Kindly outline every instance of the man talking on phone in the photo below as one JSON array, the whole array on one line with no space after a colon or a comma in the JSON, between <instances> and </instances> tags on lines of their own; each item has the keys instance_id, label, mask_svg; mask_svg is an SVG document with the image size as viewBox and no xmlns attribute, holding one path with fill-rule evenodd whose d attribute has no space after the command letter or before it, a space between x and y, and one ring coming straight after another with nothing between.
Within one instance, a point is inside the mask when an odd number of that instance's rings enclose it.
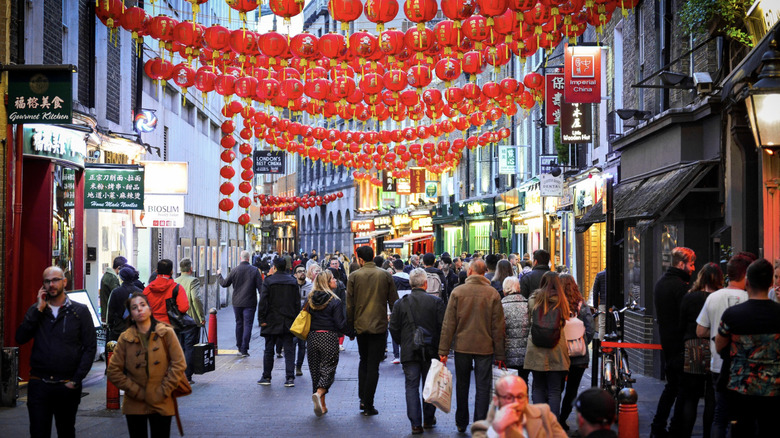
<instances>
[{"instance_id":1,"label":"man talking on phone","mask_svg":"<svg viewBox=\"0 0 780 438\"><path fill-rule=\"evenodd\" d=\"M91 314L85 305L71 301L64 293L67 281L60 267L52 266L45 269L43 275L43 284L37 292L37 300L27 312L15 335L16 342L20 345L34 339L30 361L31 370L28 388L28 412L30 423L30 435L34 438L51 436L52 417L56 419L57 437L75 437L75 419L81 396L81 383L89 371L96 354L96 335Z\"/></svg>"}]
</instances>

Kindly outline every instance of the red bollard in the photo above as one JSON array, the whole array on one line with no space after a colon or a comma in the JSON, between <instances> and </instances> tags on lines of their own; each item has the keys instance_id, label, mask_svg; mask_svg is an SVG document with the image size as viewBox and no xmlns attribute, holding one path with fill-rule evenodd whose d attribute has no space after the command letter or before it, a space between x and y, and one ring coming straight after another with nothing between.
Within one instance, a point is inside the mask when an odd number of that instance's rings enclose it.
<instances>
[{"instance_id":1,"label":"red bollard","mask_svg":"<svg viewBox=\"0 0 780 438\"><path fill-rule=\"evenodd\" d=\"M638 397L636 391L632 388L625 388L618 393L619 409L619 413L618 424L619 422L618 435L621 438L639 438L639 427L637 403Z\"/></svg>"},{"instance_id":2,"label":"red bollard","mask_svg":"<svg viewBox=\"0 0 780 438\"><path fill-rule=\"evenodd\" d=\"M107 379L106 396L106 409L110 409L117 410L120 408L120 394L119 390L111 381ZM107 367L110 362L113 352L116 347L117 343L116 341L109 341L106 346L106 350L107 356L106 361Z\"/></svg>"},{"instance_id":3,"label":"red bollard","mask_svg":"<svg viewBox=\"0 0 780 438\"><path fill-rule=\"evenodd\" d=\"M217 339L217 312L216 308L211 308L209 312L208 331L208 342L213 343L215 347L215 351L218 352Z\"/></svg>"}]
</instances>

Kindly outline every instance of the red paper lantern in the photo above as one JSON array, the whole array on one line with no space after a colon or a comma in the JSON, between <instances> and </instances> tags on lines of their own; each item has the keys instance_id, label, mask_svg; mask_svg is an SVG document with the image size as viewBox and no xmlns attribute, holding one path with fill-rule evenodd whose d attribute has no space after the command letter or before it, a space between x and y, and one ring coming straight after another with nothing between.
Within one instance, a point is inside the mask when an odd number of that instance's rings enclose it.
<instances>
[{"instance_id":1,"label":"red paper lantern","mask_svg":"<svg viewBox=\"0 0 780 438\"><path fill-rule=\"evenodd\" d=\"M362 58L370 58L378 48L377 38L367 32L361 32L354 32L349 38L349 49L353 55Z\"/></svg>"},{"instance_id":2,"label":"red paper lantern","mask_svg":"<svg viewBox=\"0 0 780 438\"><path fill-rule=\"evenodd\" d=\"M250 169L246 169L242 171L241 175L241 179L245 181L251 181L254 176L254 174L252 170Z\"/></svg>"},{"instance_id":3,"label":"red paper lantern","mask_svg":"<svg viewBox=\"0 0 780 438\"><path fill-rule=\"evenodd\" d=\"M226 163L230 163L236 158L235 154L232 150L228 149L222 152L220 156L221 160Z\"/></svg>"},{"instance_id":4,"label":"red paper lantern","mask_svg":"<svg viewBox=\"0 0 780 438\"><path fill-rule=\"evenodd\" d=\"M304 5L304 1L292 0L269 0L269 6L273 13L276 15L284 18L286 23L289 23L291 17L298 15L302 12Z\"/></svg>"},{"instance_id":5,"label":"red paper lantern","mask_svg":"<svg viewBox=\"0 0 780 438\"><path fill-rule=\"evenodd\" d=\"M531 73L526 74L523 80L523 84L524 84L526 88L534 89L538 89L544 86L544 79L542 75L538 73L534 72L529 72Z\"/></svg>"},{"instance_id":6,"label":"red paper lantern","mask_svg":"<svg viewBox=\"0 0 780 438\"><path fill-rule=\"evenodd\" d=\"M486 65L485 59L481 52L477 51L471 51L466 53L461 61L461 66L464 72L470 74L472 79L475 79L478 74L482 73Z\"/></svg>"},{"instance_id":7,"label":"red paper lantern","mask_svg":"<svg viewBox=\"0 0 780 438\"><path fill-rule=\"evenodd\" d=\"M412 67L409 71L407 75L407 81L409 85L418 89L421 89L429 85L432 81L432 77L431 72L428 66L420 64Z\"/></svg>"},{"instance_id":8,"label":"red paper lantern","mask_svg":"<svg viewBox=\"0 0 780 438\"><path fill-rule=\"evenodd\" d=\"M232 194L233 193L235 189L234 185L230 182L229 181L221 184L220 188L220 192L224 195L228 196Z\"/></svg>"},{"instance_id":9,"label":"red paper lantern","mask_svg":"<svg viewBox=\"0 0 780 438\"><path fill-rule=\"evenodd\" d=\"M120 27L120 21L125 11L124 4L119 0L103 0L97 3L96 14L103 24L112 29Z\"/></svg>"},{"instance_id":10,"label":"red paper lantern","mask_svg":"<svg viewBox=\"0 0 780 438\"><path fill-rule=\"evenodd\" d=\"M476 42L484 41L489 35L488 21L483 15L473 15L464 21L462 26L463 34L469 39Z\"/></svg>"},{"instance_id":11,"label":"red paper lantern","mask_svg":"<svg viewBox=\"0 0 780 438\"><path fill-rule=\"evenodd\" d=\"M240 19L243 21L246 21L246 13L250 11L254 10L258 7L258 3L254 0L231 0L226 2L229 7L239 12Z\"/></svg>"},{"instance_id":12,"label":"red paper lantern","mask_svg":"<svg viewBox=\"0 0 780 438\"><path fill-rule=\"evenodd\" d=\"M223 198L219 203L219 209L222 211L227 212L233 209L234 205L234 202L229 198Z\"/></svg>"},{"instance_id":13,"label":"red paper lantern","mask_svg":"<svg viewBox=\"0 0 780 438\"><path fill-rule=\"evenodd\" d=\"M290 50L294 55L307 59L311 59L319 55L318 41L320 40L316 36L309 33L302 33L291 37L289 46Z\"/></svg>"},{"instance_id":14,"label":"red paper lantern","mask_svg":"<svg viewBox=\"0 0 780 438\"><path fill-rule=\"evenodd\" d=\"M127 9L126 9L120 20L121 26L126 30L132 33L132 38L137 41L142 40L143 36L142 35L145 31L147 26L151 19L147 14L144 9L137 7L132 7Z\"/></svg>"},{"instance_id":15,"label":"red paper lantern","mask_svg":"<svg viewBox=\"0 0 780 438\"><path fill-rule=\"evenodd\" d=\"M397 0L366 0L364 8L364 12L367 19L373 23L377 24L376 30L380 33L384 31L384 24L393 20L397 15L399 11L399 6Z\"/></svg>"},{"instance_id":16,"label":"red paper lantern","mask_svg":"<svg viewBox=\"0 0 780 438\"><path fill-rule=\"evenodd\" d=\"M405 47L405 34L398 30L393 29L383 32L379 40L379 47L382 53L383 53L389 57L394 57L402 53Z\"/></svg>"},{"instance_id":17,"label":"red paper lantern","mask_svg":"<svg viewBox=\"0 0 780 438\"><path fill-rule=\"evenodd\" d=\"M411 28L405 33L404 42L406 47L416 52L423 52L429 50L434 43L435 39L433 31L424 27L422 30L415 28Z\"/></svg>"},{"instance_id":18,"label":"red paper lantern","mask_svg":"<svg viewBox=\"0 0 780 438\"><path fill-rule=\"evenodd\" d=\"M457 60L450 58L445 58L438 61L435 68L436 75L440 80L445 81L445 85L449 86L449 83L458 78L462 74L461 68L461 64Z\"/></svg>"},{"instance_id":19,"label":"red paper lantern","mask_svg":"<svg viewBox=\"0 0 780 438\"><path fill-rule=\"evenodd\" d=\"M173 68L171 77L172 76L173 80L178 86L182 87L182 93L186 94L187 89L195 84L195 73L194 69L185 63L180 63Z\"/></svg>"},{"instance_id":20,"label":"red paper lantern","mask_svg":"<svg viewBox=\"0 0 780 438\"><path fill-rule=\"evenodd\" d=\"M418 23L417 28L421 30L424 28L424 23L434 19L438 10L438 6L436 0L406 0L403 6L406 17L411 21Z\"/></svg>"},{"instance_id":21,"label":"red paper lantern","mask_svg":"<svg viewBox=\"0 0 780 438\"><path fill-rule=\"evenodd\" d=\"M444 15L451 20L453 20L457 23L455 27L460 27L459 21L461 21L473 15L477 5L473 0L442 0L441 5L441 9Z\"/></svg>"},{"instance_id":22,"label":"red paper lantern","mask_svg":"<svg viewBox=\"0 0 780 438\"><path fill-rule=\"evenodd\" d=\"M220 170L220 176L221 176L226 179L230 179L234 177L235 175L235 170L232 166L228 165L224 165Z\"/></svg>"},{"instance_id":23,"label":"red paper lantern","mask_svg":"<svg viewBox=\"0 0 780 438\"><path fill-rule=\"evenodd\" d=\"M507 0L476 0L479 6L480 14L489 17L496 17L502 15L507 10L508 6ZM492 25L493 23L489 21L488 25Z\"/></svg>"},{"instance_id":24,"label":"red paper lantern","mask_svg":"<svg viewBox=\"0 0 780 438\"><path fill-rule=\"evenodd\" d=\"M147 27L150 36L159 41L161 46L165 43L173 41L173 32L175 27L179 22L173 18L163 15L152 17Z\"/></svg>"},{"instance_id":25,"label":"red paper lantern","mask_svg":"<svg viewBox=\"0 0 780 438\"><path fill-rule=\"evenodd\" d=\"M399 70L393 70L386 72L383 78L385 86L387 89L395 93L402 91L407 85L407 81L408 81L406 72Z\"/></svg>"},{"instance_id":26,"label":"red paper lantern","mask_svg":"<svg viewBox=\"0 0 780 438\"><path fill-rule=\"evenodd\" d=\"M273 65L276 63L275 58L279 57L288 51L287 37L276 32L269 32L261 35L258 46L264 55L269 57L269 64Z\"/></svg>"},{"instance_id":27,"label":"red paper lantern","mask_svg":"<svg viewBox=\"0 0 780 438\"><path fill-rule=\"evenodd\" d=\"M344 32L349 30L349 23L359 18L363 11L363 6L360 0L330 0L328 3L328 9L331 17L332 17L337 21L341 21L341 28Z\"/></svg>"},{"instance_id":28,"label":"red paper lantern","mask_svg":"<svg viewBox=\"0 0 780 438\"><path fill-rule=\"evenodd\" d=\"M241 214L238 219L238 223L243 226L247 225L250 221L250 215L246 213L242 214Z\"/></svg>"},{"instance_id":29,"label":"red paper lantern","mask_svg":"<svg viewBox=\"0 0 780 438\"><path fill-rule=\"evenodd\" d=\"M208 48L215 51L220 51L226 49L229 45L231 32L226 28L219 25L215 25L205 29L204 40Z\"/></svg>"}]
</instances>

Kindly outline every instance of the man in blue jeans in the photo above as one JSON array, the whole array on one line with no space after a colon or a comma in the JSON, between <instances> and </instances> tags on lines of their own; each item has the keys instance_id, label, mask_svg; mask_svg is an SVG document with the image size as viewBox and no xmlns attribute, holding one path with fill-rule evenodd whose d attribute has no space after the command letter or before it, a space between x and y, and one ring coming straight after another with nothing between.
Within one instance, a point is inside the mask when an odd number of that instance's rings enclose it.
<instances>
[{"instance_id":1,"label":"man in blue jeans","mask_svg":"<svg viewBox=\"0 0 780 438\"><path fill-rule=\"evenodd\" d=\"M257 293L261 289L263 281L259 270L249 263L250 255L249 251L242 251L240 255L241 261L238 266L232 269L225 280L221 275L221 269L217 270L217 281L221 287L234 286L232 301L236 322L236 345L240 355L244 357L249 356L248 350L251 337L254 313L257 305Z\"/></svg>"},{"instance_id":2,"label":"man in blue jeans","mask_svg":"<svg viewBox=\"0 0 780 438\"><path fill-rule=\"evenodd\" d=\"M444 301L440 298L427 293L427 274L423 269L415 268L409 275L409 283L412 288L411 293L406 297L400 299L395 303L389 325L389 330L394 340L401 348L400 358L405 376L407 416L411 422L412 434L422 434L424 428L432 428L436 425L435 406L423 402L421 407L420 387L425 381L431 365L430 358L435 357L445 311ZM430 343L421 349L415 348L413 341L417 326L421 328L430 335Z\"/></svg>"},{"instance_id":3,"label":"man in blue jeans","mask_svg":"<svg viewBox=\"0 0 780 438\"><path fill-rule=\"evenodd\" d=\"M274 360L274 348L277 343L281 343L284 351L286 381L284 387L293 387L295 376L295 352L293 340L293 336L290 331L290 327L300 311L300 294L298 282L286 269L287 263L283 257L277 257L274 261L274 267L269 271L270 275L266 279L262 286L258 307L258 321L261 328L261 335L265 340L265 346L262 378L257 383L266 386L271 385L271 376Z\"/></svg>"},{"instance_id":4,"label":"man in blue jeans","mask_svg":"<svg viewBox=\"0 0 780 438\"><path fill-rule=\"evenodd\" d=\"M441 362L446 363L451 345L455 352L455 377L457 400L456 425L459 432L465 432L469 423L468 395L472 368L474 370L476 390L474 416L474 421L484 420L487 416L490 400L490 389L492 382L492 365L494 360L501 365L505 359L504 337L505 333L505 318L500 297L484 275L487 270L485 262L478 259L471 263L465 283L455 288L449 298L444 319L438 350Z\"/></svg>"}]
</instances>

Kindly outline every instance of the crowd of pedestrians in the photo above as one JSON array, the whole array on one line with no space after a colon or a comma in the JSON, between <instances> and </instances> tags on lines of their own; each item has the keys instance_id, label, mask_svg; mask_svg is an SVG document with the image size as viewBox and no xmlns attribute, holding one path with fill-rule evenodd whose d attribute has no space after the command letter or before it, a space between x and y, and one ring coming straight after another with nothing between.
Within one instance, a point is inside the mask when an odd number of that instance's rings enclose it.
<instances>
[{"instance_id":1,"label":"crowd of pedestrians","mask_svg":"<svg viewBox=\"0 0 780 438\"><path fill-rule=\"evenodd\" d=\"M587 348L596 333L593 311L573 276L550 268L550 254L540 249L531 255L465 254L453 258L448 253L412 255L406 262L396 255L376 256L370 246L359 247L352 261L337 251L320 260L318 254L252 254L243 250L240 263L225 278L217 270L219 286L232 286L238 355L247 357L255 313L265 345L260 385L271 385L274 358L284 356L284 387L293 387L306 357L311 380L314 415L327 415L326 397L335 379L345 336L358 341L358 406L363 416L379 415L375 402L379 385L379 364L388 357L388 335L392 338L393 363L399 364L405 378L406 411L413 435L437 426L436 408L420 396L433 359L454 362L455 426L463 434L471 424L472 436L567 436L569 415L576 409L576 426L582 437L611 437L616 410L614 398L599 388L577 393L591 355ZM667 381L651 427L652 436L691 436L700 399L704 397L704 437L725 437L730 427L732 436L773 436L772 415L780 406L780 266L746 253L737 253L727 263L725 275L716 263L705 264L694 279L696 253L682 246L671 251L671 265L654 286L654 302ZM192 383L192 349L204 322L201 285L188 258L180 261L180 276L173 279L173 262L161 259L148 287L138 280L138 272L120 255L101 280L101 318L107 323L107 338L118 342L105 374L124 394L123 408L130 436L168 436L175 411L174 389ZM54 418L59 437L73 436L82 379L87 375L96 351L95 333L86 306L70 301L64 292L67 281L61 269L52 266L44 271L42 287L15 336L20 345L34 339L28 399L31 436L49 436ZM289 329L302 309L310 313L311 325L305 341L294 338ZM575 322L584 328L584 352L568 343L563 329ZM593 307L604 307L605 274L602 270L592 287ZM169 307L173 306L193 322L182 326ZM475 383L474 407L468 404L472 376ZM514 371L497 378L495 369Z\"/></svg>"}]
</instances>

